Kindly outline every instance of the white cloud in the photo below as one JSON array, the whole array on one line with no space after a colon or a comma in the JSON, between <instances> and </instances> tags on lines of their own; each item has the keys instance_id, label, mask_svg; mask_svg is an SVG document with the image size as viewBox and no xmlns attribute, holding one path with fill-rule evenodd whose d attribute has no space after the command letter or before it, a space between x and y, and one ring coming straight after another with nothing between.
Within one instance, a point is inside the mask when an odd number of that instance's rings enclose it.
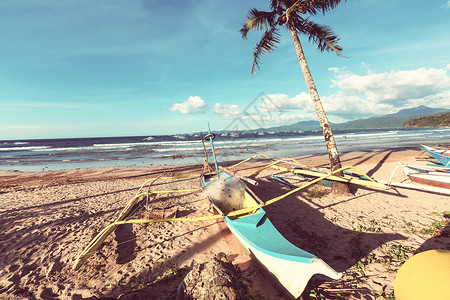
<instances>
[{"instance_id":1,"label":"white cloud","mask_svg":"<svg viewBox=\"0 0 450 300\"><path fill-rule=\"evenodd\" d=\"M239 105L231 104L226 104L216 103L213 107L212 109L213 113L214 113L223 119L231 119L236 118L241 112L242 114L242 109Z\"/></svg>"},{"instance_id":2,"label":"white cloud","mask_svg":"<svg viewBox=\"0 0 450 300\"><path fill-rule=\"evenodd\" d=\"M264 100L259 106L258 104L258 109L265 112L276 111L281 111L279 112L297 110L310 111L314 111L312 104L311 98L310 98L309 94L303 92L290 99L287 95L279 93L277 94L270 94L264 95Z\"/></svg>"},{"instance_id":3,"label":"white cloud","mask_svg":"<svg viewBox=\"0 0 450 300\"><path fill-rule=\"evenodd\" d=\"M430 68L431 69L421 68L415 70L393 71L382 73L374 73L370 71L365 75L359 75L337 68L329 68L335 74L331 84L338 89L334 94L322 96L321 101L329 119L335 122L341 122L380 115L395 113L402 109L416 107L422 105L439 108L450 108L450 77L447 73L450 69L450 64L440 69ZM309 93L302 92L292 97L281 93L264 95L262 99L244 111L242 106L234 104L217 103L212 107L211 112L223 119L232 119L237 118L242 122L251 123L253 127L272 126L307 120L316 120L315 110ZM192 113L205 113L208 108L206 103L199 97L189 97L187 101L174 104L169 110L178 111L185 114Z\"/></svg>"},{"instance_id":4,"label":"white cloud","mask_svg":"<svg viewBox=\"0 0 450 300\"><path fill-rule=\"evenodd\" d=\"M331 115L338 116L345 119L351 119L368 117L379 113L378 109L383 104L374 105L374 103L369 102L362 98L357 96L345 94L344 92L340 91L338 93L330 96L321 97L322 104L327 114ZM395 112L393 111L388 111L386 106L383 111L383 114Z\"/></svg>"},{"instance_id":5,"label":"white cloud","mask_svg":"<svg viewBox=\"0 0 450 300\"><path fill-rule=\"evenodd\" d=\"M379 104L384 103L400 107L405 106L410 101L416 99L422 99L431 95L435 95L444 91L450 87L450 79L445 69L430 69L420 68L420 69L405 71L394 71L376 74L369 74L362 76L346 72L337 72L332 82L332 86L337 87L347 94L352 95L359 95L364 97L366 101Z\"/></svg>"},{"instance_id":6,"label":"white cloud","mask_svg":"<svg viewBox=\"0 0 450 300\"><path fill-rule=\"evenodd\" d=\"M408 102L408 107L416 107L422 105L434 107L439 108L450 108L450 91L444 91L444 92L437 94L427 96L423 98L417 99L410 99Z\"/></svg>"},{"instance_id":7,"label":"white cloud","mask_svg":"<svg viewBox=\"0 0 450 300\"><path fill-rule=\"evenodd\" d=\"M173 106L168 109L171 111L177 111L183 114L197 114L204 113L206 112L208 107L204 100L197 96L190 96L187 100L181 103L176 103L172 105Z\"/></svg>"},{"instance_id":8,"label":"white cloud","mask_svg":"<svg viewBox=\"0 0 450 300\"><path fill-rule=\"evenodd\" d=\"M344 121L380 115L395 113L402 109L424 105L439 108L450 108L450 78L447 73L450 69L448 65L441 69L429 68L431 69L420 68L415 70L399 71L393 71L382 73L374 73L369 71L366 75L359 75L336 68L328 68L336 75L332 81L332 87L337 87L338 91L334 94L321 97L321 101L329 119ZM264 100L258 107L259 111L268 112L280 111L279 117L272 113L272 121L279 121L300 120L309 115L315 120L314 109L309 93L303 92L293 97L281 93L266 95ZM293 111L302 111L304 114L293 114Z\"/></svg>"}]
</instances>

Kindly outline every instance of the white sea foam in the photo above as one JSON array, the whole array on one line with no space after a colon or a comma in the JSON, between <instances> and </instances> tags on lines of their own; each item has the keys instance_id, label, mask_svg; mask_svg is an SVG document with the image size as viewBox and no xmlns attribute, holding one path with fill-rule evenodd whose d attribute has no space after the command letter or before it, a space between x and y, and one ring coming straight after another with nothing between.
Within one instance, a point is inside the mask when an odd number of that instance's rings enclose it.
<instances>
[{"instance_id":1,"label":"white sea foam","mask_svg":"<svg viewBox=\"0 0 450 300\"><path fill-rule=\"evenodd\" d=\"M51 148L32 150L32 151L53 152L74 152L93 151L97 152L106 151L122 151L120 152L132 150L131 149L133 148L127 147L101 147L89 146L86 146L82 147L69 147Z\"/></svg>"},{"instance_id":2,"label":"white sea foam","mask_svg":"<svg viewBox=\"0 0 450 300\"><path fill-rule=\"evenodd\" d=\"M197 144L201 144L201 141L199 140L195 140L193 141L162 141L156 142L156 141L151 144L153 145L186 145Z\"/></svg>"},{"instance_id":3,"label":"white sea foam","mask_svg":"<svg viewBox=\"0 0 450 300\"><path fill-rule=\"evenodd\" d=\"M27 147L14 147L0 148L0 151L30 151L46 149L52 147L50 146L31 146Z\"/></svg>"},{"instance_id":4,"label":"white sea foam","mask_svg":"<svg viewBox=\"0 0 450 300\"><path fill-rule=\"evenodd\" d=\"M193 147L187 148L169 147L171 148L154 149L155 152L170 152L191 151L203 151L203 148L201 147Z\"/></svg>"},{"instance_id":5,"label":"white sea foam","mask_svg":"<svg viewBox=\"0 0 450 300\"><path fill-rule=\"evenodd\" d=\"M139 146L151 146L155 144L151 142L137 142L135 143L123 143L105 144L94 144L93 147L97 147L104 148L106 147L111 148L115 147L118 148L130 147Z\"/></svg>"}]
</instances>

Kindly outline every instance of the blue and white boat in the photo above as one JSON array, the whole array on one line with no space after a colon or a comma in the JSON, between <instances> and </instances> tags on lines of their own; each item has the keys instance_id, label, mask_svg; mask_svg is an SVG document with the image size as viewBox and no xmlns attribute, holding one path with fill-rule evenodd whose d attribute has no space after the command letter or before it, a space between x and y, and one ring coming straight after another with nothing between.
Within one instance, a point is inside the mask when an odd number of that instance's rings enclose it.
<instances>
[{"instance_id":1,"label":"blue and white boat","mask_svg":"<svg viewBox=\"0 0 450 300\"><path fill-rule=\"evenodd\" d=\"M421 145L421 149L425 151L435 158L437 161L445 167L448 168L450 168L450 151L448 150L441 150L430 147L425 145Z\"/></svg>"},{"instance_id":2,"label":"blue and white boat","mask_svg":"<svg viewBox=\"0 0 450 300\"><path fill-rule=\"evenodd\" d=\"M249 255L290 295L295 299L301 295L311 277L315 274L322 274L333 279L339 279L341 275L321 259L314 255L295 246L283 237L267 217L266 213L263 208L258 208L253 214L240 217L225 217L225 223ZM205 193L217 212L223 215L229 214L233 209L229 205L223 204L209 196L208 189L208 185L213 185L215 180L224 180L230 182L236 179L225 173L219 173L221 179L218 179L216 174L203 175L203 184ZM249 192L244 189L241 193L241 201L238 205L238 209L254 207L260 204ZM230 195L224 193L223 198L229 198ZM223 211L224 207L230 209L229 211Z\"/></svg>"},{"instance_id":3,"label":"blue and white boat","mask_svg":"<svg viewBox=\"0 0 450 300\"><path fill-rule=\"evenodd\" d=\"M236 178L224 172L218 172L216 163L216 172L203 174L202 187L205 194L218 213L225 216L224 220L228 227L252 259L258 263L266 273L272 277L277 285L281 287L287 294L296 299L302 294L310 278L315 274L321 274L336 280L343 275L336 271L321 259L314 255L297 247L284 238L268 218L265 211L261 206L262 201L253 196L251 192ZM233 217L227 216L234 211L249 208L256 208L247 214ZM212 151L214 155L214 148L211 140Z\"/></svg>"}]
</instances>

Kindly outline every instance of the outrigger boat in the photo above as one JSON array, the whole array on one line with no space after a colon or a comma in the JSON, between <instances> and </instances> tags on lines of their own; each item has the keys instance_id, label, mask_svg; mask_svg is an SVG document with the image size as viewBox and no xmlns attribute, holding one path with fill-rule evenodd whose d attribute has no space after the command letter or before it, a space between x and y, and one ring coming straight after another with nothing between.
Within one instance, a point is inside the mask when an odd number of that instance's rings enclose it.
<instances>
[{"instance_id":1,"label":"outrigger boat","mask_svg":"<svg viewBox=\"0 0 450 300\"><path fill-rule=\"evenodd\" d=\"M388 186L417 190L436 193L450 195L450 189L448 186L448 181L450 178L450 170L442 167L418 166L414 166L406 165L399 163L399 166L394 169L388 181L377 180L377 182L385 184ZM410 180L420 184L412 184L401 182L393 182L392 180L396 172L399 168L403 169L405 175L407 175Z\"/></svg>"},{"instance_id":2,"label":"outrigger boat","mask_svg":"<svg viewBox=\"0 0 450 300\"><path fill-rule=\"evenodd\" d=\"M439 172L426 170L418 167L409 166L405 165L401 165L406 175L414 182L427 185L443 188L450 189L450 173L444 172Z\"/></svg>"},{"instance_id":3,"label":"outrigger boat","mask_svg":"<svg viewBox=\"0 0 450 300\"><path fill-rule=\"evenodd\" d=\"M219 167L216 160L213 141L214 136L211 132L202 139L205 152L205 162L204 166L207 171L201 174L202 189L218 214L192 218L183 218L179 217L158 219L132 219L135 215L134 208L146 198L145 208L147 208L149 194L180 193L197 191L201 188L185 190L157 191L150 191L150 186L158 179L185 178L198 178L198 175L190 175L178 177L159 177L148 180L144 183L133 198L128 203L117 219L98 233L76 259L72 267L73 272L78 270L118 226L125 224L136 224L141 223L203 221L223 219L228 227L251 257L265 270L286 293L294 298L299 298L310 279L314 274L322 274L333 279L339 279L342 275L315 255L299 248L292 244L281 235L268 218L263 207L271 204L323 180L334 180L375 188L385 189L389 187L384 184L377 182L352 166L344 167L327 174L295 168L287 168L279 167L277 163L289 163L295 159L273 160L264 155L257 155L228 168L229 169ZM273 167L282 170L314 177L311 181L284 194L264 202L259 199L242 181L257 185L256 181L233 172L229 170L257 156L264 156L272 162L263 168ZM334 174L352 168L361 173L366 180L336 176ZM209 164L204 140L209 140L214 160L214 170ZM143 192L143 188L151 181L148 192ZM233 201L223 201L229 198ZM254 173L260 172L262 168Z\"/></svg>"},{"instance_id":4,"label":"outrigger boat","mask_svg":"<svg viewBox=\"0 0 450 300\"><path fill-rule=\"evenodd\" d=\"M430 147L429 146L421 145L421 149L427 152L428 153L433 157L442 165L447 168L450 168L450 151L446 150L441 150Z\"/></svg>"},{"instance_id":5,"label":"outrigger boat","mask_svg":"<svg viewBox=\"0 0 450 300\"><path fill-rule=\"evenodd\" d=\"M430 150L441 154L450 155L450 149L448 148L436 148L424 145L420 145L422 149L425 148L428 150Z\"/></svg>"},{"instance_id":6,"label":"outrigger boat","mask_svg":"<svg viewBox=\"0 0 450 300\"><path fill-rule=\"evenodd\" d=\"M224 172L219 172L203 174L203 190L218 213L225 216L224 220L230 230L247 252L275 281L279 285L291 296L296 299L301 295L311 277L315 274L322 274L334 279L339 279L341 275L318 257L293 245L282 236L267 217L266 213L262 207L257 207L265 203L257 199L250 190L246 189L244 184L240 184L234 177ZM231 211L256 208L253 212L244 216L232 217L227 216ZM213 156L214 148L211 137L210 138ZM215 193L210 190L220 190L220 194ZM221 170L226 171L223 167Z\"/></svg>"}]
</instances>

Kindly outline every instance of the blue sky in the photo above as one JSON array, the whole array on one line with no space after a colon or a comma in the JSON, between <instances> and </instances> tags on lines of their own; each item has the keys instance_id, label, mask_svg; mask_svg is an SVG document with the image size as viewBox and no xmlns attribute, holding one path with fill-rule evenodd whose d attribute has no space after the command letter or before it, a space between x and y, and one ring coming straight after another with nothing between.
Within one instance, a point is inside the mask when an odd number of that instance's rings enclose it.
<instances>
[{"instance_id":1,"label":"blue sky","mask_svg":"<svg viewBox=\"0 0 450 300\"><path fill-rule=\"evenodd\" d=\"M251 77L252 51L262 33L250 32L248 40L242 40L239 30L250 8L268 9L268 1L237 1L197 0L193 1L83 0L1 0L0 6L0 139L114 136L171 134L205 131L208 120L213 130L225 129L237 117L250 127L266 127L317 119L298 63L290 34L284 30L277 51L263 56L260 70ZM396 112L401 109L421 105L450 108L450 0L424 1L349 0L327 14L313 17L313 21L331 26L339 37L345 58L326 52L321 53L304 37L300 37L311 71L330 121L339 122Z\"/></svg>"}]
</instances>

